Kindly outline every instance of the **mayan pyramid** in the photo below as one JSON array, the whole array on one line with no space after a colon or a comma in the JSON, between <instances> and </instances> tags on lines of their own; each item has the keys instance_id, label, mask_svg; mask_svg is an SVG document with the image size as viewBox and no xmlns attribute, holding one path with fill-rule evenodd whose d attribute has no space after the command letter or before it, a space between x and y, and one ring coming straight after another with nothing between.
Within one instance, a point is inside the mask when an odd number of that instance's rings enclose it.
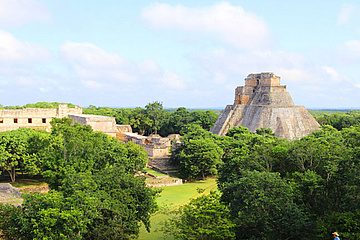
<instances>
[{"instance_id":1,"label":"mayan pyramid","mask_svg":"<svg viewBox=\"0 0 360 240\"><path fill-rule=\"evenodd\" d=\"M261 73L259 74L249 74L245 80L245 86L240 86L235 89L235 99L233 105L227 105L225 109L220 114L211 132L220 136L224 136L230 128L237 126L247 127L250 131L254 132L259 128L264 127L272 129L278 138L285 138L291 140L298 139L307 135L311 132L319 129L319 124L305 108L304 106L295 106L293 101L285 85L280 85L280 78L273 73Z\"/></svg>"}]
</instances>

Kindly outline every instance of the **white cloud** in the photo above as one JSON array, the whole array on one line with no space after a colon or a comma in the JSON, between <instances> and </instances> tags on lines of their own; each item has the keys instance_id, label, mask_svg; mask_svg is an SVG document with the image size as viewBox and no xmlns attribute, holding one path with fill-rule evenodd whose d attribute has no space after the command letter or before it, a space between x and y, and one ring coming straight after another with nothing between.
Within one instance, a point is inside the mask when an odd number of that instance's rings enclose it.
<instances>
[{"instance_id":1,"label":"white cloud","mask_svg":"<svg viewBox=\"0 0 360 240\"><path fill-rule=\"evenodd\" d=\"M157 3L142 10L142 17L148 25L156 29L178 29L195 33L201 33L212 34L227 43L239 48L256 49L267 47L272 40L272 37L268 25L261 18L254 14L246 11L241 6L233 6L227 2L222 2L210 7L192 8L180 5L174 6L167 4L163 4Z\"/></svg>"},{"instance_id":2,"label":"white cloud","mask_svg":"<svg viewBox=\"0 0 360 240\"><path fill-rule=\"evenodd\" d=\"M341 77L340 75L335 69L328 66L323 66L322 68L331 76L332 80L337 82L341 81Z\"/></svg>"},{"instance_id":3,"label":"white cloud","mask_svg":"<svg viewBox=\"0 0 360 240\"><path fill-rule=\"evenodd\" d=\"M191 60L200 67L206 76L206 79L212 79L212 84L222 84L231 83L235 80L238 81L234 76L245 76L250 73L267 72L273 72L279 75L286 76L288 81L311 82L315 81L314 73L321 71L321 72L325 72L320 68L317 69L312 67L312 63L300 54L290 52L278 51L258 51L246 52L214 51L213 53L206 55L203 54L193 55Z\"/></svg>"},{"instance_id":4,"label":"white cloud","mask_svg":"<svg viewBox=\"0 0 360 240\"><path fill-rule=\"evenodd\" d=\"M313 82L318 80L309 72L304 69L286 69L280 68L276 71L277 75L284 77L287 81L298 82Z\"/></svg>"},{"instance_id":5,"label":"white cloud","mask_svg":"<svg viewBox=\"0 0 360 240\"><path fill-rule=\"evenodd\" d=\"M185 89L186 85L181 77L174 73L169 71L164 71L162 78L161 77L160 81L163 85L163 87L172 89L179 90Z\"/></svg>"},{"instance_id":6,"label":"white cloud","mask_svg":"<svg viewBox=\"0 0 360 240\"><path fill-rule=\"evenodd\" d=\"M133 67L130 62L125 60L115 53L108 52L90 43L75 43L69 41L60 46L60 55L62 58L68 65L78 78L85 82L88 87L96 88L100 86L93 81L110 81L112 84L136 81L133 75Z\"/></svg>"},{"instance_id":7,"label":"white cloud","mask_svg":"<svg viewBox=\"0 0 360 240\"><path fill-rule=\"evenodd\" d=\"M356 7L350 4L347 3L342 5L340 11L338 15L337 21L337 25L343 25L349 22L351 18L355 15L356 11Z\"/></svg>"},{"instance_id":8,"label":"white cloud","mask_svg":"<svg viewBox=\"0 0 360 240\"><path fill-rule=\"evenodd\" d=\"M344 43L340 46L338 47L337 52L337 60L341 63L346 64L350 64L355 63L360 60L360 41L358 40L352 40Z\"/></svg>"},{"instance_id":9,"label":"white cloud","mask_svg":"<svg viewBox=\"0 0 360 240\"><path fill-rule=\"evenodd\" d=\"M356 84L356 85L353 86L360 89L360 84Z\"/></svg>"},{"instance_id":10,"label":"white cloud","mask_svg":"<svg viewBox=\"0 0 360 240\"><path fill-rule=\"evenodd\" d=\"M24 24L30 21L36 21L47 22L51 19L51 15L47 8L44 5L37 1L31 0L0 0L0 26L15 26Z\"/></svg>"},{"instance_id":11,"label":"white cloud","mask_svg":"<svg viewBox=\"0 0 360 240\"><path fill-rule=\"evenodd\" d=\"M141 61L138 67L139 71L140 74L145 75L154 75L156 76L161 74L162 72L162 70L157 64L154 60L146 59Z\"/></svg>"},{"instance_id":12,"label":"white cloud","mask_svg":"<svg viewBox=\"0 0 360 240\"><path fill-rule=\"evenodd\" d=\"M0 30L0 61L4 61L6 63L12 62L13 63L22 63L33 62L44 61L49 59L51 54L47 49L39 45L21 41L16 38L11 34L4 31Z\"/></svg>"},{"instance_id":13,"label":"white cloud","mask_svg":"<svg viewBox=\"0 0 360 240\"><path fill-rule=\"evenodd\" d=\"M182 89L186 86L182 78L170 71L165 71L159 67L154 60L146 59L137 64L132 61L122 58L119 54L106 51L90 43L77 43L69 41L60 46L60 55L63 60L69 67L71 71L74 75L74 79L80 80L85 87L93 89L105 89L109 91L124 91L129 88L149 90L157 87L162 87L162 91L169 89ZM158 88L157 91L161 90Z\"/></svg>"}]
</instances>

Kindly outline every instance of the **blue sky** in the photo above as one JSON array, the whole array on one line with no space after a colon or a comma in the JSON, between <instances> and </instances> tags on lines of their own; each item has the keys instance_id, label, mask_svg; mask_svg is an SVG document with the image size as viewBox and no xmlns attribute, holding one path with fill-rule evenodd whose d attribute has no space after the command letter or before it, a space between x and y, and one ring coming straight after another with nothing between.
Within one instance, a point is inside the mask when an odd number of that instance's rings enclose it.
<instances>
[{"instance_id":1,"label":"blue sky","mask_svg":"<svg viewBox=\"0 0 360 240\"><path fill-rule=\"evenodd\" d=\"M235 87L244 84L244 79L249 73L272 72L281 77L281 84L286 85L296 105L303 105L308 108L360 108L360 3L356 1L265 0L239 1L184 0L180 1L78 0L0 0L0 104L7 106L45 101L69 102L86 107L90 105L128 107L144 106L149 102L160 101L167 107L208 108L221 108L233 103Z\"/></svg>"}]
</instances>

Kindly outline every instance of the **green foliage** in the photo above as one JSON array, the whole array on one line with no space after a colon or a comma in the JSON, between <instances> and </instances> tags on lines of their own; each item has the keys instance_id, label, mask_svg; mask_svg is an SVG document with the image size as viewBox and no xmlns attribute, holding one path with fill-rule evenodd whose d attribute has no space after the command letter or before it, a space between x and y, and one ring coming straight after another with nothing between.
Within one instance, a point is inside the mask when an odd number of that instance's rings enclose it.
<instances>
[{"instance_id":1,"label":"green foliage","mask_svg":"<svg viewBox=\"0 0 360 240\"><path fill-rule=\"evenodd\" d=\"M9 175L12 182L15 182L16 178L16 168L23 172L28 171L32 174L39 174L39 169L36 163L39 159L39 155L42 150L41 146L34 148L35 139L41 135L45 136L46 133L23 128L23 129L14 130L12 131L0 132L0 166L2 170L8 172Z\"/></svg>"},{"instance_id":2,"label":"green foliage","mask_svg":"<svg viewBox=\"0 0 360 240\"><path fill-rule=\"evenodd\" d=\"M138 236L141 222L149 231L150 225L150 215L156 211L157 207L155 199L158 192L146 187L144 178L134 176L136 172L140 171L146 166L147 154L143 148L132 143L124 144L115 139L100 132L93 132L90 127L72 123L71 119L64 118L52 120L52 135L39 132L33 134L32 130L19 130L16 134L23 134L33 142L24 147L26 154L36 156L29 169L41 168L46 181L52 190L45 194L32 194L24 195L24 201L21 207L17 208L5 207L0 208L4 216L0 218L0 233L7 239L132 239ZM13 145L17 146L22 138L13 138L17 140ZM38 143L40 151L34 151ZM9 142L8 134L5 139ZM16 154L21 154L20 149Z\"/></svg>"},{"instance_id":3,"label":"green foliage","mask_svg":"<svg viewBox=\"0 0 360 240\"><path fill-rule=\"evenodd\" d=\"M124 144L115 139L100 132L93 132L90 126L85 126L75 123L73 124L71 119L64 118L62 119L55 119L51 122L52 126L52 131L51 135L56 139L61 139L49 151L43 165L43 175L52 189L57 189L61 184L61 180L70 172L95 172L100 171L109 165L114 166L122 166L129 173L134 174L144 168L147 162L147 153L143 148L132 143Z\"/></svg>"},{"instance_id":4,"label":"green foliage","mask_svg":"<svg viewBox=\"0 0 360 240\"><path fill-rule=\"evenodd\" d=\"M183 178L198 178L202 177L203 180L207 176L212 176L217 174L217 166L221 164L222 149L213 142L205 139L193 140L191 138L187 144L183 146L182 150L178 156L179 160L179 172Z\"/></svg>"},{"instance_id":5,"label":"green foliage","mask_svg":"<svg viewBox=\"0 0 360 240\"><path fill-rule=\"evenodd\" d=\"M230 215L230 212L225 205L220 202L220 196L217 192L212 192L208 195L203 195L197 198L193 199L189 203L184 206L180 207L180 209L171 211L169 220L165 221L162 231L167 235L173 236L176 239L219 239L235 239L235 234L233 231L235 224L229 219Z\"/></svg>"},{"instance_id":6,"label":"green foliage","mask_svg":"<svg viewBox=\"0 0 360 240\"><path fill-rule=\"evenodd\" d=\"M12 213L5 215L19 231L14 236L19 239L133 239L139 234L139 222L144 223L149 229L149 222L150 214L154 212L157 208L155 201L156 192L146 187L143 180L127 173L122 168L112 167L103 170L94 175L87 173L70 174L62 180L62 185L58 191L53 190L45 194L38 193L26 195L22 206L21 211L17 211L15 218ZM5 220L0 223L6 224ZM13 232L12 228L9 229Z\"/></svg>"},{"instance_id":7,"label":"green foliage","mask_svg":"<svg viewBox=\"0 0 360 240\"><path fill-rule=\"evenodd\" d=\"M13 206L14 205L4 204L0 204L0 239L9 240L11 240L20 239L16 236L18 236L18 223L17 219L18 217L21 213L21 208Z\"/></svg>"},{"instance_id":8,"label":"green foliage","mask_svg":"<svg viewBox=\"0 0 360 240\"><path fill-rule=\"evenodd\" d=\"M307 216L301 211L293 201L293 192L291 186L285 181L281 179L279 174L274 173L251 171L245 171L240 179L229 184L222 188L222 199L228 204L237 227L237 238L244 239L300 239L304 232L308 226Z\"/></svg>"},{"instance_id":9,"label":"green foliage","mask_svg":"<svg viewBox=\"0 0 360 240\"><path fill-rule=\"evenodd\" d=\"M216 136L211 133L206 131L197 125L192 124L187 126L187 128L194 130L187 133L181 138L182 144L178 146L173 152L171 158L173 163L179 166L179 172L182 178L188 178L186 179L197 178L203 178L210 176L217 175L217 170L218 166L222 163L221 158L223 154L222 150L215 142Z\"/></svg>"},{"instance_id":10,"label":"green foliage","mask_svg":"<svg viewBox=\"0 0 360 240\"><path fill-rule=\"evenodd\" d=\"M155 102L147 104L145 107L145 111L149 117L152 121L152 128L151 132L153 132L156 134L160 127L161 121L164 114L163 108L163 104L161 102L155 101Z\"/></svg>"},{"instance_id":11,"label":"green foliage","mask_svg":"<svg viewBox=\"0 0 360 240\"><path fill-rule=\"evenodd\" d=\"M321 130L312 133L308 136L298 140L290 141L275 138L271 133L264 129L259 129L255 135L243 127L230 129L227 135L216 140L224 152L222 159L223 163L219 169L218 186L222 193L222 198L228 205L232 213L233 220L238 224L237 238L244 239L298 239L300 231L305 231L308 239L317 239L317 235L324 239L326 235L338 229L339 232L344 232L344 238L348 235L350 239L358 233L357 226L358 216L349 214L352 210L360 208L360 127L357 125L345 128L340 131L330 125L323 125ZM330 225L330 223L335 217L343 218ZM329 227L325 227L328 223Z\"/></svg>"},{"instance_id":12,"label":"green foliage","mask_svg":"<svg viewBox=\"0 0 360 240\"><path fill-rule=\"evenodd\" d=\"M324 239L328 238L329 234L335 231L340 234L341 239L359 240L360 238L359 234L360 230L360 210L356 208L356 210L348 212L329 212L323 217L318 220L317 230L319 238Z\"/></svg>"},{"instance_id":13,"label":"green foliage","mask_svg":"<svg viewBox=\"0 0 360 240\"><path fill-rule=\"evenodd\" d=\"M1 105L0 104L0 109L15 109L32 108L58 108L59 104L67 104L69 108L74 108L75 106L74 104L68 103L62 103L54 102L50 103L46 102L38 102L34 104L27 104L23 106L8 106L4 107Z\"/></svg>"},{"instance_id":14,"label":"green foliage","mask_svg":"<svg viewBox=\"0 0 360 240\"><path fill-rule=\"evenodd\" d=\"M344 128L348 128L355 125L359 125L360 123L360 111L352 110L345 113L340 112L330 113L314 113L312 114L318 122L322 125L330 125L339 130L343 129Z\"/></svg>"},{"instance_id":15,"label":"green foliage","mask_svg":"<svg viewBox=\"0 0 360 240\"><path fill-rule=\"evenodd\" d=\"M137 132L142 135L149 135L152 133L157 133L163 136L167 136L170 134L179 134L184 126L190 124L195 124L208 131L214 124L218 116L218 114L210 110L201 111L201 110L190 111L183 107L180 107L174 111L164 110L161 102L156 101L146 105L144 109L139 107L132 109L100 107L96 107L91 105L87 108L83 108L83 113L88 114L102 115L115 117L117 124L130 124L134 132Z\"/></svg>"}]
</instances>

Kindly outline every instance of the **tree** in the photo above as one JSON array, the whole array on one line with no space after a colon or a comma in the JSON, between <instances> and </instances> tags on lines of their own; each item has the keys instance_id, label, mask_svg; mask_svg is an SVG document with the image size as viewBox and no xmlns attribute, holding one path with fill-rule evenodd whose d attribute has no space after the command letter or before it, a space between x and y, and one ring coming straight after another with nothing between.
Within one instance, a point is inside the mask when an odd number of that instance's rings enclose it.
<instances>
[{"instance_id":1,"label":"tree","mask_svg":"<svg viewBox=\"0 0 360 240\"><path fill-rule=\"evenodd\" d=\"M90 172L95 173L102 170L108 166L114 166L123 167L128 173L133 174L143 169L147 163L146 152L143 148L132 143L125 144L121 143L116 139L100 132L93 132L90 126L85 126L75 123L73 124L71 119L64 118L62 119L55 119L51 122L52 126L52 137L61 139L58 144L52 147L43 164L43 175L51 188L56 190L61 184L61 180L71 173L77 174L83 172Z\"/></svg>"},{"instance_id":2,"label":"tree","mask_svg":"<svg viewBox=\"0 0 360 240\"><path fill-rule=\"evenodd\" d=\"M207 111L197 111L191 112L191 116L193 117L193 123L200 125L202 128L209 131L210 129L214 124L218 117L218 114L210 110L205 110Z\"/></svg>"},{"instance_id":3,"label":"tree","mask_svg":"<svg viewBox=\"0 0 360 240\"><path fill-rule=\"evenodd\" d=\"M237 224L237 239L300 239L305 231L309 228L307 215L293 202L294 195L291 186L285 181L281 179L279 174L275 173L252 171L245 171L240 179L229 183L221 189L222 195L221 199L228 205L235 223Z\"/></svg>"},{"instance_id":4,"label":"tree","mask_svg":"<svg viewBox=\"0 0 360 240\"><path fill-rule=\"evenodd\" d=\"M8 204L0 204L0 239L8 240L12 240L19 239L18 234L19 233L17 217L22 213L21 208Z\"/></svg>"},{"instance_id":5,"label":"tree","mask_svg":"<svg viewBox=\"0 0 360 240\"><path fill-rule=\"evenodd\" d=\"M37 193L24 195L24 202L19 208L7 207L0 207L0 234L11 239L135 239L138 235L141 221L149 231L150 224L150 215L158 209L155 200L158 191L146 187L144 180L126 172L122 167L111 166L93 175L89 172L75 173L73 169L61 180L61 186L56 190L52 190L44 194Z\"/></svg>"},{"instance_id":6,"label":"tree","mask_svg":"<svg viewBox=\"0 0 360 240\"><path fill-rule=\"evenodd\" d=\"M183 178L197 178L202 177L203 179L207 176L217 175L217 167L221 162L221 157L223 153L222 149L217 145L210 139L200 139L196 140L191 139L187 142L183 142L181 150L178 156L179 164L179 172Z\"/></svg>"},{"instance_id":7,"label":"tree","mask_svg":"<svg viewBox=\"0 0 360 240\"><path fill-rule=\"evenodd\" d=\"M145 106L146 112L153 122L153 126L152 126L155 133L156 134L159 129L160 125L160 121L163 115L163 106L162 102L154 101L156 102L150 103Z\"/></svg>"},{"instance_id":8,"label":"tree","mask_svg":"<svg viewBox=\"0 0 360 240\"><path fill-rule=\"evenodd\" d=\"M133 110L133 115L130 119L130 123L133 128L133 131L138 132L142 135L151 133L150 132L150 130L153 125L153 122L144 109L139 108L135 108L134 112Z\"/></svg>"},{"instance_id":9,"label":"tree","mask_svg":"<svg viewBox=\"0 0 360 240\"><path fill-rule=\"evenodd\" d=\"M29 157L24 159L24 169L28 175L39 175L42 173L42 169L44 162L49 154L56 148L61 144L61 138L57 137L58 136L53 136L49 133L44 131L38 130L35 131L31 130L28 138L27 151Z\"/></svg>"},{"instance_id":10,"label":"tree","mask_svg":"<svg viewBox=\"0 0 360 240\"><path fill-rule=\"evenodd\" d=\"M340 213L342 212L335 212L333 211L329 212L323 217L318 220L317 230L319 238L324 239L328 238L329 233L336 231L340 234L341 238L348 239L356 240L360 240L359 232L360 232L360 209L355 209L352 211L346 212Z\"/></svg>"},{"instance_id":11,"label":"tree","mask_svg":"<svg viewBox=\"0 0 360 240\"><path fill-rule=\"evenodd\" d=\"M166 114L166 118L163 119L161 127L159 133L163 136L167 136L170 134L179 134L183 126L184 126L193 122L193 117L192 117L190 112L183 107L179 107L176 111Z\"/></svg>"},{"instance_id":12,"label":"tree","mask_svg":"<svg viewBox=\"0 0 360 240\"><path fill-rule=\"evenodd\" d=\"M220 202L220 196L217 192L212 192L208 195L203 195L197 198L193 199L189 203L184 206L180 207L180 209L171 211L169 220L165 221L162 231L167 235L171 235L177 239L210 239L214 240L219 239L235 239L235 234L233 231L235 224L229 219L230 215L230 212L226 206Z\"/></svg>"},{"instance_id":13,"label":"tree","mask_svg":"<svg viewBox=\"0 0 360 240\"><path fill-rule=\"evenodd\" d=\"M12 182L15 182L16 178L16 168L21 168L21 170L24 170L24 160L30 157L27 151L29 133L30 129L17 129L19 130L8 131L0 133L0 166L2 170L8 172L9 175Z\"/></svg>"}]
</instances>

